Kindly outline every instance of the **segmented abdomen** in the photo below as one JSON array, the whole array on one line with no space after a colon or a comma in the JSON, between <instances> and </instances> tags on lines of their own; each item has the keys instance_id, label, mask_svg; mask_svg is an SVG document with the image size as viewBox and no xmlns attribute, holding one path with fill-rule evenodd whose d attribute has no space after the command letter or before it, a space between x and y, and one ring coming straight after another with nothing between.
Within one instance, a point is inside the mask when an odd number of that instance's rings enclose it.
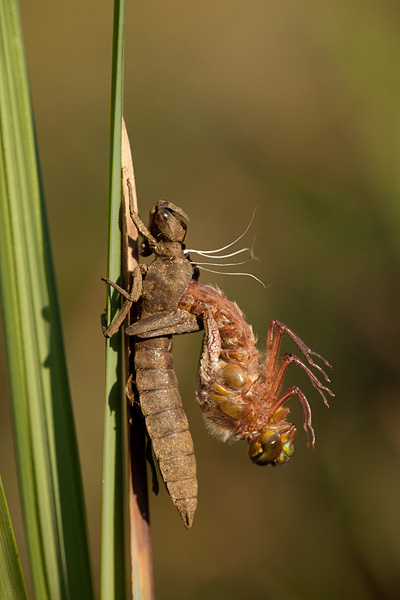
<instances>
[{"instance_id":1,"label":"segmented abdomen","mask_svg":"<svg viewBox=\"0 0 400 600\"><path fill-rule=\"evenodd\" d=\"M186 293L180 300L179 307L203 318L205 331L198 371L197 398L202 409L208 426L211 432L224 441L243 438L249 427L254 427L256 405L258 401L257 395L253 393L256 383L262 379L262 369L256 344L256 339L250 326L238 306L229 300L220 290L195 282L190 282Z\"/></svg>"},{"instance_id":2,"label":"segmented abdomen","mask_svg":"<svg viewBox=\"0 0 400 600\"><path fill-rule=\"evenodd\" d=\"M162 476L172 500L180 513L187 527L191 527L197 504L197 492L196 463L192 439L188 427L188 422L183 409L173 362L171 337L160 337L136 341L135 359L136 377L136 384L139 394L141 409L145 419L147 429Z\"/></svg>"}]
</instances>

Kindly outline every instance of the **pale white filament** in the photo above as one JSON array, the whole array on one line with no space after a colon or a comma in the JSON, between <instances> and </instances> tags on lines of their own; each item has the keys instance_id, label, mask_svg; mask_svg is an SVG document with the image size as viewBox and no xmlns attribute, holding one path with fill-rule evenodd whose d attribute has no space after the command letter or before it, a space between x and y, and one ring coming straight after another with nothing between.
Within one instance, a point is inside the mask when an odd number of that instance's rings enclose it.
<instances>
[{"instance_id":1,"label":"pale white filament","mask_svg":"<svg viewBox=\"0 0 400 600\"><path fill-rule=\"evenodd\" d=\"M215 256L214 258L228 258L239 254L243 252L249 251L252 256L252 258L254 258L251 248L243 248L237 251L224 255ZM200 251L192 249L185 249L183 253L187 254L191 253L201 255L199 256L207 257L210 253L206 251ZM213 251L211 252L217 252L217 250Z\"/></svg>"},{"instance_id":2,"label":"pale white filament","mask_svg":"<svg viewBox=\"0 0 400 600\"><path fill-rule=\"evenodd\" d=\"M224 272L213 270L203 267L199 267L199 269L213 273L223 275L249 276L254 279L260 283L264 288L265 289L269 288L272 284L269 284L268 286L264 284L264 282L251 273L243 272Z\"/></svg>"},{"instance_id":3,"label":"pale white filament","mask_svg":"<svg viewBox=\"0 0 400 600\"><path fill-rule=\"evenodd\" d=\"M235 244L246 235L250 228L253 222L255 215L256 211L258 207L256 207L253 212L252 217L245 231L237 238L232 242L221 248L213 250L205 250L186 249L184 254L192 253L196 253L200 255L205 255L218 253L231 247ZM220 256L219 258L229 257L244 251L252 251L248 248L246 248L224 256Z\"/></svg>"},{"instance_id":4,"label":"pale white filament","mask_svg":"<svg viewBox=\"0 0 400 600\"><path fill-rule=\"evenodd\" d=\"M232 263L215 263L211 262L199 263L195 263L198 268L202 270L217 274L226 275L247 276L252 278L259 282L266 290L267 286L257 277L251 273L243 272L236 272L232 273L228 272L223 272L210 269L202 265L223 267L228 266L236 266L248 263L252 260L259 260L254 254L254 249L256 237L255 233L252 248L243 248L227 254L217 254L231 247L246 235L250 228L254 220L255 214L258 207L256 207L253 212L250 222L244 232L232 242L221 248L213 250L205 250L185 249L184 254L195 254L207 258L221 259L233 257L244 252L249 252L251 257L252 258L246 260Z\"/></svg>"},{"instance_id":5,"label":"pale white filament","mask_svg":"<svg viewBox=\"0 0 400 600\"><path fill-rule=\"evenodd\" d=\"M198 262L195 263L197 267L198 266L202 265L217 266L223 267L226 266L236 266L244 264L246 264L252 260L253 259L247 259L249 260L239 262L231 263L226 263Z\"/></svg>"}]
</instances>

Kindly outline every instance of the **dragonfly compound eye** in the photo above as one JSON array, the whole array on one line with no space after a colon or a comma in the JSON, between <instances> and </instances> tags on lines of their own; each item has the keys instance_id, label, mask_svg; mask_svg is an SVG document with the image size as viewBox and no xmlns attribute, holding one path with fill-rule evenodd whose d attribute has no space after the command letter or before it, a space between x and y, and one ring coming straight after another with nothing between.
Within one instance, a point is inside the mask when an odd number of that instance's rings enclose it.
<instances>
[{"instance_id":1,"label":"dragonfly compound eye","mask_svg":"<svg viewBox=\"0 0 400 600\"><path fill-rule=\"evenodd\" d=\"M258 465L265 465L273 463L276 464L277 459L281 454L283 450L283 445L280 437L278 433L271 431L267 431L258 438L254 440L250 443L249 452L250 459Z\"/></svg>"},{"instance_id":2,"label":"dragonfly compound eye","mask_svg":"<svg viewBox=\"0 0 400 600\"><path fill-rule=\"evenodd\" d=\"M280 465L282 464L286 464L294 454L294 444L290 441L288 441L283 444L282 450L276 460L276 463Z\"/></svg>"}]
</instances>

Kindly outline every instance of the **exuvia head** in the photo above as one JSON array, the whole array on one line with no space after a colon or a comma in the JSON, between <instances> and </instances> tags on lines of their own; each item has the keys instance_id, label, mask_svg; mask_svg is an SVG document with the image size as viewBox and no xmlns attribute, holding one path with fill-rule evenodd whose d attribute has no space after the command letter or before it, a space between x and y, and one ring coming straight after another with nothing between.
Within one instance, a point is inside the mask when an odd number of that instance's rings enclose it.
<instances>
[{"instance_id":1,"label":"exuvia head","mask_svg":"<svg viewBox=\"0 0 400 600\"><path fill-rule=\"evenodd\" d=\"M190 220L183 210L163 198L150 210L149 231L157 242L176 242L182 244L186 236L187 230L187 226L183 219ZM140 254L144 256L149 256L152 252L147 239L144 239L141 245Z\"/></svg>"},{"instance_id":2,"label":"exuvia head","mask_svg":"<svg viewBox=\"0 0 400 600\"><path fill-rule=\"evenodd\" d=\"M188 220L188 217L184 211L178 207L164 199L159 201L150 214L150 231L157 240L162 240L182 243L185 238L187 230L187 226L183 219Z\"/></svg>"}]
</instances>

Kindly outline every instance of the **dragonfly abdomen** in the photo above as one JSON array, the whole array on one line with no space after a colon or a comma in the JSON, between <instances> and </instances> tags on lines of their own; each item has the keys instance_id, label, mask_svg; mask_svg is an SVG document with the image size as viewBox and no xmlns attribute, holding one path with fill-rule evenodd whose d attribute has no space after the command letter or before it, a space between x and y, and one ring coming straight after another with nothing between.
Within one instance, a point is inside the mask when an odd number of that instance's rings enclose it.
<instances>
[{"instance_id":1,"label":"dragonfly abdomen","mask_svg":"<svg viewBox=\"0 0 400 600\"><path fill-rule=\"evenodd\" d=\"M137 341L135 354L136 386L139 393L141 409L145 419L146 426L162 476L171 497L182 517L187 527L191 527L197 504L197 491L196 464L193 443L178 388L178 384L174 369L172 353L172 341L170 336L165 336Z\"/></svg>"}]
</instances>

